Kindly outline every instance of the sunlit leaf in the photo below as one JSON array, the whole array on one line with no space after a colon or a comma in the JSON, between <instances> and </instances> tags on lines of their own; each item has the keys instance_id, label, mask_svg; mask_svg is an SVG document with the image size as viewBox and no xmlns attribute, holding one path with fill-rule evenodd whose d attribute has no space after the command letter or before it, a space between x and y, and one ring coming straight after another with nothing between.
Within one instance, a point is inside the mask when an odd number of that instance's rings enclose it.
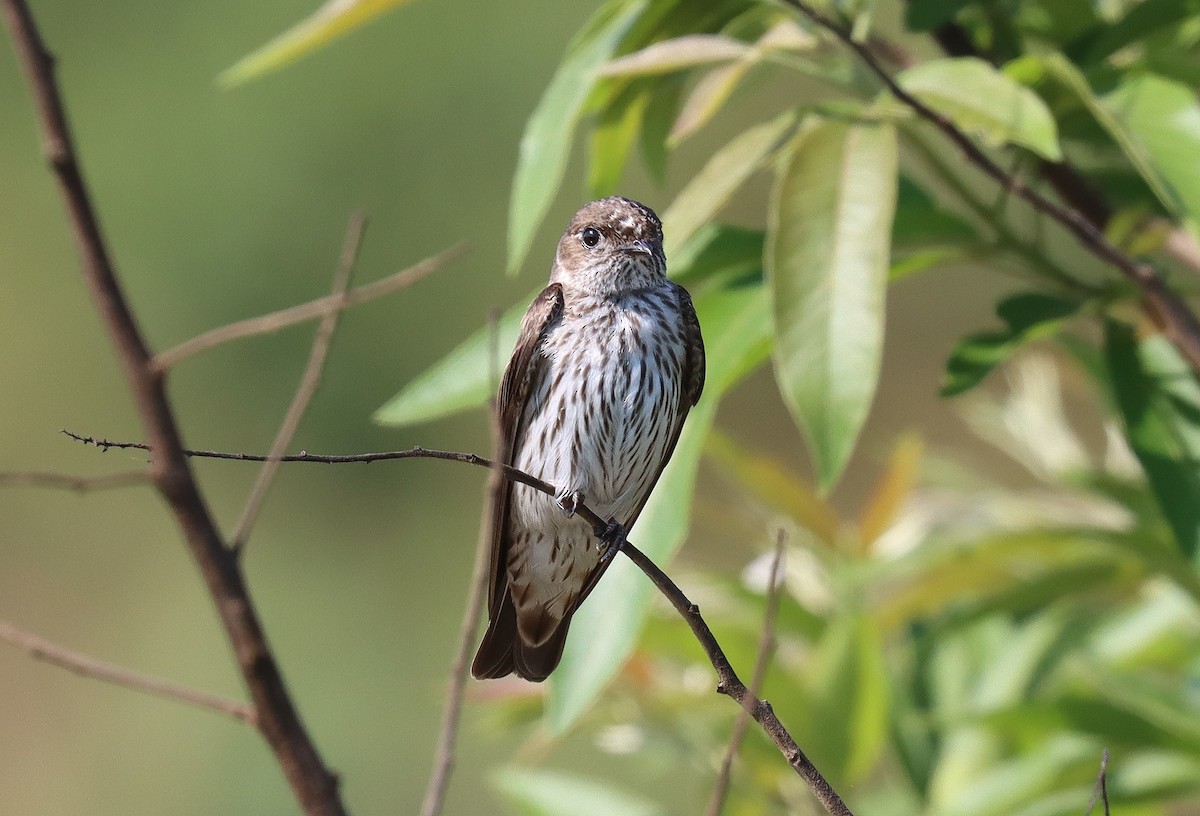
<instances>
[{"instance_id":1,"label":"sunlit leaf","mask_svg":"<svg viewBox=\"0 0 1200 816\"><path fill-rule=\"evenodd\" d=\"M952 352L945 371L941 395L948 397L963 393L981 382L993 368L1007 360L1023 345L1034 340L1051 336L1059 331L1065 321L1080 309L1080 302L1035 292L1026 292L1006 297L997 306L997 314L1007 324L1005 330L972 334L958 342Z\"/></svg>"},{"instance_id":2,"label":"sunlit leaf","mask_svg":"<svg viewBox=\"0 0 1200 816\"><path fill-rule=\"evenodd\" d=\"M923 449L920 437L909 434L901 437L894 447L882 472L876 481L860 515L859 524L860 538L864 551L868 551L873 543L893 522L916 486Z\"/></svg>"},{"instance_id":3,"label":"sunlit leaf","mask_svg":"<svg viewBox=\"0 0 1200 816\"><path fill-rule=\"evenodd\" d=\"M678 195L663 215L666 255L670 260L682 246L689 242L695 233L715 216L738 188L759 170L773 153L780 147L796 123L794 114L786 113L776 118L759 124L737 136L713 154L705 165Z\"/></svg>"},{"instance_id":4,"label":"sunlit leaf","mask_svg":"<svg viewBox=\"0 0 1200 816\"><path fill-rule=\"evenodd\" d=\"M809 442L820 485L829 490L843 470L869 410L879 375L883 344L884 298L897 179L897 150L895 130L889 125L822 120L800 132L781 165L770 210L766 264L772 298L775 336L774 364L779 387Z\"/></svg>"},{"instance_id":5,"label":"sunlit leaf","mask_svg":"<svg viewBox=\"0 0 1200 816\"><path fill-rule=\"evenodd\" d=\"M644 76L673 72L701 65L728 61L740 58L752 51L752 46L733 38L718 34L692 34L654 43L641 50L610 61L598 70L599 76Z\"/></svg>"},{"instance_id":6,"label":"sunlit leaf","mask_svg":"<svg viewBox=\"0 0 1200 816\"><path fill-rule=\"evenodd\" d=\"M638 795L597 782L594 778L575 775L559 771L508 766L494 773L493 783L513 809L522 816L612 816L617 813L626 816L662 816L666 813L661 806Z\"/></svg>"},{"instance_id":7,"label":"sunlit leaf","mask_svg":"<svg viewBox=\"0 0 1200 816\"><path fill-rule=\"evenodd\" d=\"M677 145L707 124L732 96L733 92L754 65L751 60L738 60L711 70L694 86L685 101L668 137L668 144Z\"/></svg>"},{"instance_id":8,"label":"sunlit leaf","mask_svg":"<svg viewBox=\"0 0 1200 816\"><path fill-rule=\"evenodd\" d=\"M670 462L629 538L662 567L668 563L687 535L693 487L703 444L723 392L767 357L769 337L766 298L761 285L709 292L696 298L695 304L705 336L708 370L705 392L700 404L693 410ZM551 677L546 716L549 731L559 734L569 729L590 706L634 650L654 588L646 578L626 559L617 559L574 618L562 662Z\"/></svg>"},{"instance_id":9,"label":"sunlit leaf","mask_svg":"<svg viewBox=\"0 0 1200 816\"><path fill-rule=\"evenodd\" d=\"M528 252L536 230L548 210L561 181L570 151L574 130L590 91L596 69L610 58L618 43L646 8L647 0L611 0L597 11L568 47L566 55L526 125L522 138L511 196L508 237L508 270L511 275L518 271Z\"/></svg>"},{"instance_id":10,"label":"sunlit leaf","mask_svg":"<svg viewBox=\"0 0 1200 816\"><path fill-rule=\"evenodd\" d=\"M992 145L1014 144L1024 146L1050 160L1062 159L1055 122L1048 108L1038 95L1007 76L982 59L971 57L937 59L921 63L898 74L895 80L907 91L954 122L960 129L979 136Z\"/></svg>"},{"instance_id":11,"label":"sunlit leaf","mask_svg":"<svg viewBox=\"0 0 1200 816\"><path fill-rule=\"evenodd\" d=\"M1145 472L1151 488L1182 552L1194 561L1200 554L1200 451L1200 387L1186 362L1163 336L1155 335L1139 341L1128 327L1109 320L1105 334L1106 356L1127 438Z\"/></svg>"},{"instance_id":12,"label":"sunlit leaf","mask_svg":"<svg viewBox=\"0 0 1200 816\"><path fill-rule=\"evenodd\" d=\"M220 82L227 86L236 85L286 65L322 47L334 39L364 25L389 10L405 4L410 0L327 0L318 10L261 48L240 60L220 75Z\"/></svg>"}]
</instances>

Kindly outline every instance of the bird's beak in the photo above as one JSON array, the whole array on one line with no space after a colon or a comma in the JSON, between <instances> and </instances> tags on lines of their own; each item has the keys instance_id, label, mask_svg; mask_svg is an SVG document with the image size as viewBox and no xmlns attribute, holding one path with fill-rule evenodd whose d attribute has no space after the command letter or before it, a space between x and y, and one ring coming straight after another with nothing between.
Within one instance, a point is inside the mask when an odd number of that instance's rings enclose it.
<instances>
[{"instance_id":1,"label":"bird's beak","mask_svg":"<svg viewBox=\"0 0 1200 816\"><path fill-rule=\"evenodd\" d=\"M654 246L651 241L639 240L624 243L621 248L627 252L637 254L654 255Z\"/></svg>"}]
</instances>

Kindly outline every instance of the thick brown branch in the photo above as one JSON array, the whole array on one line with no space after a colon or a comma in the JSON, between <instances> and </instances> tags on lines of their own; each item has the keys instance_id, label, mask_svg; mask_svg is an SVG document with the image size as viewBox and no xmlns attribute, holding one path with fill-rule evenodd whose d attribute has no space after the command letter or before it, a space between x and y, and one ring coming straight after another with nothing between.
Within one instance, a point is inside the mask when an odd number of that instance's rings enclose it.
<instances>
[{"instance_id":1,"label":"thick brown branch","mask_svg":"<svg viewBox=\"0 0 1200 816\"><path fill-rule=\"evenodd\" d=\"M67 670L81 676L218 712L257 728L257 719L254 709L250 706L97 660L86 655L65 648L4 621L0 621L0 638L22 649L35 659Z\"/></svg>"},{"instance_id":2,"label":"thick brown branch","mask_svg":"<svg viewBox=\"0 0 1200 816\"><path fill-rule=\"evenodd\" d=\"M279 459L289 447L318 388L334 335L342 313L342 308L336 308L323 316L315 333L309 356L299 384L269 451L267 460L259 472L231 538L231 546L240 555L278 469ZM350 219L332 286L331 296L337 299L343 308L366 226L366 218L360 213L356 213Z\"/></svg>"},{"instance_id":3,"label":"thick brown branch","mask_svg":"<svg viewBox=\"0 0 1200 816\"><path fill-rule=\"evenodd\" d=\"M1196 375L1200 377L1200 321L1166 285L1152 267L1134 260L1109 241L1102 230L1077 209L1062 205L1046 197L1004 169L991 158L948 118L903 89L883 66L868 46L855 40L848 29L818 12L804 0L782 0L817 25L833 34L877 77L894 97L936 128L959 149L966 159L1008 191L1060 225L1091 253L1119 271L1139 289L1145 308L1171 343L1179 350Z\"/></svg>"},{"instance_id":4,"label":"thick brown branch","mask_svg":"<svg viewBox=\"0 0 1200 816\"><path fill-rule=\"evenodd\" d=\"M25 0L1 0L6 22L35 99L44 148L65 204L82 264L82 275L118 357L147 436L155 451L149 468L156 487L173 514L212 597L259 717L259 726L303 810L309 814L344 814L335 775L324 765L295 708L265 636L236 559L224 544L190 470L173 412L166 397L161 372L153 367L152 357L120 285L76 157L49 55Z\"/></svg>"},{"instance_id":5,"label":"thick brown branch","mask_svg":"<svg viewBox=\"0 0 1200 816\"><path fill-rule=\"evenodd\" d=\"M717 692L730 697L746 710L775 744L791 767L809 786L827 812L833 816L854 816L850 810L799 747L765 700L761 700L742 683L699 611L676 584L649 558L627 540L622 551L651 581L687 622L717 673ZM521 470L472 453L437 450L415 447L408 450L350 455L325 455L302 453L297 455L282 457L281 461L333 464L362 463L418 458L459 462L492 469L511 481L521 483L550 496L559 495L556 487ZM64 431L70 438L103 448L152 450L147 444L101 440ZM263 461L266 456L227 452L186 450L184 455L238 461ZM584 503L580 503L574 512L592 526L597 538L608 530L608 523Z\"/></svg>"}]
</instances>

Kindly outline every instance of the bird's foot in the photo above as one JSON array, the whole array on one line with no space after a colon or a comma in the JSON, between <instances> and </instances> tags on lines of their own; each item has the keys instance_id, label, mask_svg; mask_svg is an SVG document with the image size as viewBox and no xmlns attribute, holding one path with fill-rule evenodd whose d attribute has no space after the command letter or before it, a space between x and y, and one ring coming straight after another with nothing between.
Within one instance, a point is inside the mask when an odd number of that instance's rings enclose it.
<instances>
[{"instance_id":1,"label":"bird's foot","mask_svg":"<svg viewBox=\"0 0 1200 816\"><path fill-rule=\"evenodd\" d=\"M568 518L574 516L579 506L583 503L584 499L582 491L565 489L555 495L554 499L557 505Z\"/></svg>"},{"instance_id":2,"label":"bird's foot","mask_svg":"<svg viewBox=\"0 0 1200 816\"><path fill-rule=\"evenodd\" d=\"M627 531L625 527L614 519L610 519L605 530L599 537L600 551L600 564L607 564L623 549L627 539Z\"/></svg>"}]
</instances>

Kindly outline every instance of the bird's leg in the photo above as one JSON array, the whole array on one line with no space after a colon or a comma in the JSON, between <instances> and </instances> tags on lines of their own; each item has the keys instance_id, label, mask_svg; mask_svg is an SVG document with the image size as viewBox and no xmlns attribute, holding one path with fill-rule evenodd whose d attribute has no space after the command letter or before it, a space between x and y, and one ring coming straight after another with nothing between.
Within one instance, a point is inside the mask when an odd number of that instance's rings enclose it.
<instances>
[{"instance_id":1,"label":"bird's leg","mask_svg":"<svg viewBox=\"0 0 1200 816\"><path fill-rule=\"evenodd\" d=\"M564 488L558 493L554 497L555 502L567 517L572 517L584 500L583 494L581 491Z\"/></svg>"},{"instance_id":2,"label":"bird's leg","mask_svg":"<svg viewBox=\"0 0 1200 816\"><path fill-rule=\"evenodd\" d=\"M623 548L627 539L627 531L625 527L614 519L610 519L605 530L599 537L599 542L601 546L600 557L600 564L604 565L613 559Z\"/></svg>"}]
</instances>

